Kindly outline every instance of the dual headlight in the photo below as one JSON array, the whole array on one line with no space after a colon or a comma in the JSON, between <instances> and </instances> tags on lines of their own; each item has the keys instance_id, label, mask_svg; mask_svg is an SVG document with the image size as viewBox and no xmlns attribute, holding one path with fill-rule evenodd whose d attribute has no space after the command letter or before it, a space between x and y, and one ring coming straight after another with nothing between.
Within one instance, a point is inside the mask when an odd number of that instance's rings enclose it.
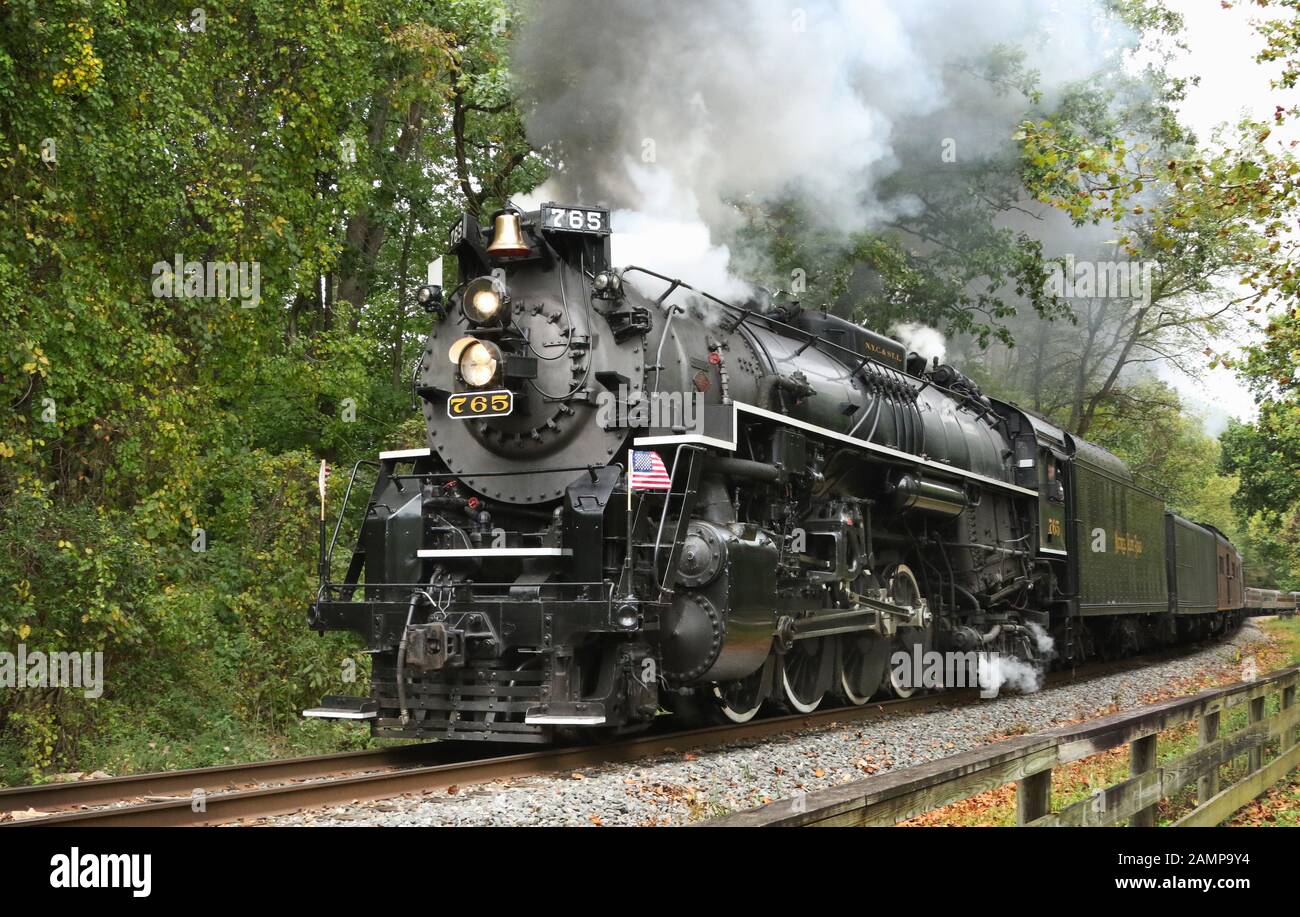
<instances>
[{"instance_id":1,"label":"dual headlight","mask_svg":"<svg viewBox=\"0 0 1300 917\"><path fill-rule=\"evenodd\" d=\"M500 348L494 343L469 336L458 339L452 346L449 352L449 359L458 366L460 375L466 384L473 388L483 388L496 382L501 378L504 365L504 359Z\"/></svg>"},{"instance_id":2,"label":"dual headlight","mask_svg":"<svg viewBox=\"0 0 1300 917\"><path fill-rule=\"evenodd\" d=\"M496 343L469 335L459 339L450 347L449 358L458 368L461 378L471 388L485 388L502 380L505 361L502 351ZM471 325L485 325L498 324L504 318L508 300L503 285L493 276L475 278L465 286L461 300L462 312Z\"/></svg>"}]
</instances>

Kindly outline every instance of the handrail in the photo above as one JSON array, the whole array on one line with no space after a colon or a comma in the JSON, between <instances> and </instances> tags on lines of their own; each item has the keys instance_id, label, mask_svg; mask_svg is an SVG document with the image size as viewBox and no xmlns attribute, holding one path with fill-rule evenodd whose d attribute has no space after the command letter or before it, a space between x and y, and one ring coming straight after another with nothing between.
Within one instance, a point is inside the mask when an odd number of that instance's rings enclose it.
<instances>
[{"instance_id":1,"label":"handrail","mask_svg":"<svg viewBox=\"0 0 1300 917\"><path fill-rule=\"evenodd\" d=\"M362 465L372 465L378 468L380 464L373 460L361 459L354 464L334 528L326 558L325 569L327 573L332 569L333 554L343 519L345 515L355 481L357 472Z\"/></svg>"},{"instance_id":2,"label":"handrail","mask_svg":"<svg viewBox=\"0 0 1300 917\"><path fill-rule=\"evenodd\" d=\"M677 480L677 468L684 450L690 453L690 461L693 465L696 458L695 453L704 451L701 446L690 444L679 444L674 454L672 469L669 474L670 484L670 490L666 493L652 556L652 568L657 569L659 554L672 497L671 484ZM664 578L659 583L659 591L660 595L668 591L668 584L676 572L671 569L664 571ZM680 533L681 527L679 518L678 530ZM677 537L674 537L674 546L676 546ZM690 476L688 472L687 476L688 482ZM630 543L627 550L631 550ZM682 499L686 500L688 494Z\"/></svg>"},{"instance_id":3,"label":"handrail","mask_svg":"<svg viewBox=\"0 0 1300 917\"><path fill-rule=\"evenodd\" d=\"M616 467L622 469L621 463L607 463L603 465L584 465L568 467L516 470L455 473L451 472L429 472L391 475L391 479L434 479L445 478L455 480L470 477L503 477L538 474L547 474L567 472L590 472L593 468L610 467Z\"/></svg>"},{"instance_id":4,"label":"handrail","mask_svg":"<svg viewBox=\"0 0 1300 917\"><path fill-rule=\"evenodd\" d=\"M357 461L353 466L326 554L325 569L326 576L320 585L322 590L334 586L347 586L352 584L333 582L329 575L332 570L333 556L359 468L364 464L380 468L382 464L373 460L363 459ZM475 477L501 477L517 475L560 473L565 472L594 474L595 468L610 467L619 469L621 478L628 472L621 463L608 463L604 465L585 465L569 467L513 471L491 472L469 475ZM455 480L468 476L463 474L430 472L426 473L394 474L389 477L394 480L448 479ZM399 587L405 584L383 583L374 585ZM603 585L603 582L571 585ZM423 587L428 583L406 584ZM496 584L478 583L479 586L488 586ZM614 493L626 492L616 489Z\"/></svg>"}]
</instances>

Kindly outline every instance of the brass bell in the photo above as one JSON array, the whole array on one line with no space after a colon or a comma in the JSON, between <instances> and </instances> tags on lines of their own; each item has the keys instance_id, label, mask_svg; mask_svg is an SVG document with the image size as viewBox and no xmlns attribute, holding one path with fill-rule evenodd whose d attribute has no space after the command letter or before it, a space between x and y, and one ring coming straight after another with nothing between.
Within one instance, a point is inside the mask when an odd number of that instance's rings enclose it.
<instances>
[{"instance_id":1,"label":"brass bell","mask_svg":"<svg viewBox=\"0 0 1300 917\"><path fill-rule=\"evenodd\" d=\"M491 256L512 256L529 254L530 248L523 239L520 214L514 211L504 210L497 213L494 218L493 240L486 250Z\"/></svg>"}]
</instances>

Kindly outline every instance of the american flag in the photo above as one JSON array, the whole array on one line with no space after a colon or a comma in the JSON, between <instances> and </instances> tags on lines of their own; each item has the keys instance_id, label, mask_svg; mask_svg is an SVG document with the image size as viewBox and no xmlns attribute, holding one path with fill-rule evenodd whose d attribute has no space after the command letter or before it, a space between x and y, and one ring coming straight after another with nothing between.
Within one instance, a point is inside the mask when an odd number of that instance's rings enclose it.
<instances>
[{"instance_id":1,"label":"american flag","mask_svg":"<svg viewBox=\"0 0 1300 917\"><path fill-rule=\"evenodd\" d=\"M632 451L630 485L632 490L671 490L671 479L662 459L658 453L653 451Z\"/></svg>"}]
</instances>

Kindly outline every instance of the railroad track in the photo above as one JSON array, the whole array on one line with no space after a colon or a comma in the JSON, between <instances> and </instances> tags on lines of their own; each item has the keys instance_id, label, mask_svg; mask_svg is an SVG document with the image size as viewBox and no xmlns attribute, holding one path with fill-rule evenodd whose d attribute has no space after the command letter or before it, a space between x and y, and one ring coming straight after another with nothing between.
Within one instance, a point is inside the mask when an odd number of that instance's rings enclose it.
<instances>
[{"instance_id":1,"label":"railroad track","mask_svg":"<svg viewBox=\"0 0 1300 917\"><path fill-rule=\"evenodd\" d=\"M377 749L247 763L0 789L0 815L35 809L61 815L57 810L78 807L114 806L121 803L139 803L193 797L196 789L206 793L229 792L259 784L289 783L345 773L381 771L429 763L431 758L446 761L468 757L468 750L445 743L421 743Z\"/></svg>"},{"instance_id":2,"label":"railroad track","mask_svg":"<svg viewBox=\"0 0 1300 917\"><path fill-rule=\"evenodd\" d=\"M682 752L761 738L797 730L858 722L976 700L977 689L963 689L801 714L768 717L744 723L648 734L608 744L485 757L471 757L483 748L465 743L429 743L355 752L0 790L0 814L34 809L51 814L0 822L0 827L199 826L284 814L307 808L364 801L635 760L669 752ZM1050 673L1047 687L1129 670L1189 652L1184 650Z\"/></svg>"}]
</instances>

